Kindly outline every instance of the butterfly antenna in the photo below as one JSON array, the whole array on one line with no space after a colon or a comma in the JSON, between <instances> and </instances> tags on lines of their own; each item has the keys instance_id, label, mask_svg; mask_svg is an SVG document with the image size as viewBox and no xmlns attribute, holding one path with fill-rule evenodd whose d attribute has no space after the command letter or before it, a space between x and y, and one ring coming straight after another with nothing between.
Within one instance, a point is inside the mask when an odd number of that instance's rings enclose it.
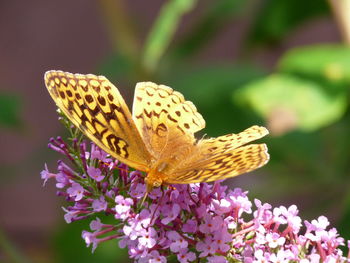
<instances>
[{"instance_id":1,"label":"butterfly antenna","mask_svg":"<svg viewBox=\"0 0 350 263\"><path fill-rule=\"evenodd\" d=\"M148 195L152 190L153 189L152 185L151 185L147 183L146 184L146 191L143 197L141 202L140 207L142 207L145 201L148 196Z\"/></svg>"}]
</instances>

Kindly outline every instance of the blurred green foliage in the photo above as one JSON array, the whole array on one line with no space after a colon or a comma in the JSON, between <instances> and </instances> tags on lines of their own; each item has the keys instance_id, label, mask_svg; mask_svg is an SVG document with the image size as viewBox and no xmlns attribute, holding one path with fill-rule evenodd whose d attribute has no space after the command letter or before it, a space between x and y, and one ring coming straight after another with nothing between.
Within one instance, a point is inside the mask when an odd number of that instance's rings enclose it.
<instances>
[{"instance_id":1,"label":"blurred green foliage","mask_svg":"<svg viewBox=\"0 0 350 263\"><path fill-rule=\"evenodd\" d=\"M20 117L22 101L19 96L13 94L1 92L0 95L0 127L13 128L17 128L18 130L22 124L21 118Z\"/></svg>"},{"instance_id":2,"label":"blurred green foliage","mask_svg":"<svg viewBox=\"0 0 350 263\"><path fill-rule=\"evenodd\" d=\"M267 119L273 111L283 110L288 111L294 115L296 128L306 131L313 131L318 129L340 119L343 115L347 107L346 92L329 92L327 89L328 87L312 81L303 79L295 76L284 74L275 74L266 78L253 82L242 88L241 92L236 93L234 98L238 103L242 101L247 103L262 116Z\"/></svg>"},{"instance_id":3,"label":"blurred green foliage","mask_svg":"<svg viewBox=\"0 0 350 263\"><path fill-rule=\"evenodd\" d=\"M91 246L87 249L85 242L81 236L83 230L90 231L88 219L68 224L62 225L56 233L54 238L55 256L54 262L80 263L93 262L103 263L116 262L133 262L128 257L127 251L124 249L120 249L117 241L102 242L92 254L91 250L92 250ZM102 215L98 217L105 222L113 224L113 218Z\"/></svg>"},{"instance_id":4,"label":"blurred green foliage","mask_svg":"<svg viewBox=\"0 0 350 263\"><path fill-rule=\"evenodd\" d=\"M329 15L330 11L326 0L315 1L293 0L294 1L286 0L270 0L266 1L260 1L259 4L254 7L256 13L253 18L253 25L251 28L247 43L254 46L257 45L265 45L278 42L288 35L292 30L318 16L327 14Z\"/></svg>"}]
</instances>

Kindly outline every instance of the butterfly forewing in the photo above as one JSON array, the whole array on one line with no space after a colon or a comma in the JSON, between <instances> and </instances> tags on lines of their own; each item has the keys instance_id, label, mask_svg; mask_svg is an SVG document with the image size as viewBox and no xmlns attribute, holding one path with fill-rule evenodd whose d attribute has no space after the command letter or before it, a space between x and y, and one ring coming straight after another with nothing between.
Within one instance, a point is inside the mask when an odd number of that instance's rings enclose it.
<instances>
[{"instance_id":1,"label":"butterfly forewing","mask_svg":"<svg viewBox=\"0 0 350 263\"><path fill-rule=\"evenodd\" d=\"M145 145L133 121L131 114L117 88L104 77L102 76L74 74L60 71L48 71L45 75L45 81L48 91L58 106L74 125L75 125L90 139L102 149L117 159L134 168L144 171L148 171L152 158Z\"/></svg>"},{"instance_id":2,"label":"butterfly forewing","mask_svg":"<svg viewBox=\"0 0 350 263\"><path fill-rule=\"evenodd\" d=\"M149 147L151 152L159 159L165 159L176 149L195 142L194 133L204 128L205 124L203 117L197 111L192 102L185 100L182 94L164 85L160 85L150 82L141 82L136 85L133 108L133 118L144 140Z\"/></svg>"}]
</instances>

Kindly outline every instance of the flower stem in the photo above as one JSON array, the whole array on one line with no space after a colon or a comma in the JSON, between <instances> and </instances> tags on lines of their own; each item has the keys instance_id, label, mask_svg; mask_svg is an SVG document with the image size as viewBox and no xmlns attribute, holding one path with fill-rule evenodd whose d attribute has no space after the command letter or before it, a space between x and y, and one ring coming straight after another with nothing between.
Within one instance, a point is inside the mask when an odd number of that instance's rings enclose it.
<instances>
[{"instance_id":1,"label":"flower stem","mask_svg":"<svg viewBox=\"0 0 350 263\"><path fill-rule=\"evenodd\" d=\"M7 237L4 232L0 229L0 250L2 250L9 261L9 262L20 263L27 263L30 261L24 258L24 257L15 246Z\"/></svg>"}]
</instances>

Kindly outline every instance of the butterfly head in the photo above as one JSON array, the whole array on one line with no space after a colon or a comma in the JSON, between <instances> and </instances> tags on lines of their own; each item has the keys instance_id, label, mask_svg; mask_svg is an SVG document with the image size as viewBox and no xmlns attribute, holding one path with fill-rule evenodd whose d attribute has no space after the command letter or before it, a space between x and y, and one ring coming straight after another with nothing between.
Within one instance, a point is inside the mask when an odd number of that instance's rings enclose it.
<instances>
[{"instance_id":1,"label":"butterfly head","mask_svg":"<svg viewBox=\"0 0 350 263\"><path fill-rule=\"evenodd\" d=\"M154 169L153 171L153 169L149 171L145 179L145 181L147 188L147 192L149 192L154 188L160 187L163 183L163 180L164 176L158 170Z\"/></svg>"}]
</instances>

